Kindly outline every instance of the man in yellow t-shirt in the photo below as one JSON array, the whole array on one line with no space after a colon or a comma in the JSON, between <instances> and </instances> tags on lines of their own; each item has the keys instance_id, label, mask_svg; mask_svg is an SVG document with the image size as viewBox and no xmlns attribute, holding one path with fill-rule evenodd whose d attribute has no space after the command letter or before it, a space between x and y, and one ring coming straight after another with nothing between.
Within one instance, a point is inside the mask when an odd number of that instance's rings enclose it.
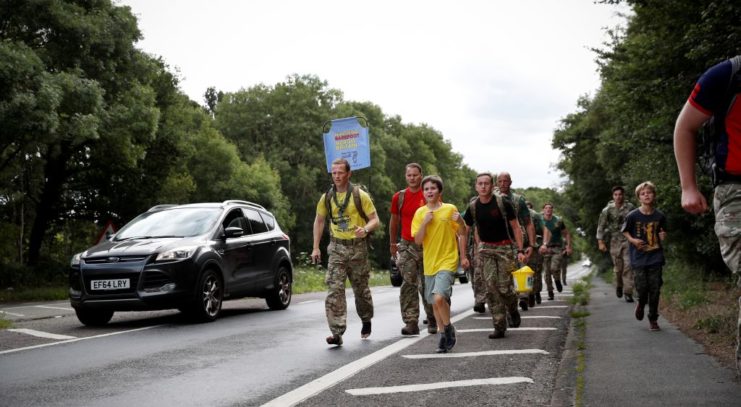
<instances>
[{"instance_id":1,"label":"man in yellow t-shirt","mask_svg":"<svg viewBox=\"0 0 741 407\"><path fill-rule=\"evenodd\" d=\"M469 267L469 262L467 258L458 254L466 252L465 227L456 206L442 202L443 181L440 177L432 175L424 178L422 182L423 193L427 204L416 211L412 221L412 234L416 244L421 244L423 249L425 284L425 296L428 302L433 304L433 309L440 334L437 353L444 353L452 349L456 342L455 329L450 321L450 300L455 273L460 259L461 265L465 268Z\"/></svg>"},{"instance_id":2,"label":"man in yellow t-shirt","mask_svg":"<svg viewBox=\"0 0 741 407\"><path fill-rule=\"evenodd\" d=\"M342 336L346 330L347 308L345 292L345 281L349 278L354 293L357 312L362 322L361 338L367 338L371 333L371 320L373 316L373 303L369 286L370 266L368 259L368 235L380 225L374 205L369 195L349 182L351 174L349 162L344 159L336 159L332 164L333 189L331 194L323 194L316 207L316 215L313 227L313 248L311 256L313 262L318 265L321 261L321 252L319 246L324 229L325 221L329 217L330 242L327 251L329 256L325 281L329 289L325 302L325 310L331 335L326 338L327 344L339 346L343 343ZM355 204L354 188L359 195L362 212L368 217L366 222ZM330 200L328 212L326 199Z\"/></svg>"}]
</instances>

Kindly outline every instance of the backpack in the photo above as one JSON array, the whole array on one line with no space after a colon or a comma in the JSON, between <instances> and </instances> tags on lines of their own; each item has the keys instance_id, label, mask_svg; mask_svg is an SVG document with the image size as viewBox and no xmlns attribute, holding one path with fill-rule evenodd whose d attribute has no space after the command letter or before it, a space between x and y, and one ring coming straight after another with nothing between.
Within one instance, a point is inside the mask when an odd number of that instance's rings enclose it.
<instances>
[{"instance_id":1,"label":"backpack","mask_svg":"<svg viewBox=\"0 0 741 407\"><path fill-rule=\"evenodd\" d=\"M725 118L734 102L737 94L741 91L741 55L731 58L732 70L731 75L722 101L717 110L709 120L703 125L699 134L698 151L697 161L706 174L712 177L714 186L718 184L721 180L723 169L718 167L716 160L720 146L719 144L721 135L725 133Z\"/></svg>"},{"instance_id":2,"label":"backpack","mask_svg":"<svg viewBox=\"0 0 741 407\"><path fill-rule=\"evenodd\" d=\"M360 193L360 188L362 187L357 187L351 183L348 183L348 193L352 193L353 202L361 218L367 223L369 222L369 218L364 211L361 200ZM325 195L325 205L328 216L331 223L335 223L332 216L331 203L334 199L336 193L334 184L332 185Z\"/></svg>"}]
</instances>

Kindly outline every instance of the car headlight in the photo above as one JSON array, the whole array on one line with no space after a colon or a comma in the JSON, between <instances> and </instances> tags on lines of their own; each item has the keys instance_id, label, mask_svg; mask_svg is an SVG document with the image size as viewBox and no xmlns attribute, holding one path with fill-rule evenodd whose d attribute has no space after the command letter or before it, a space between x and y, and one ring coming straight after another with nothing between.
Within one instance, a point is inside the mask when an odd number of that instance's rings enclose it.
<instances>
[{"instance_id":1,"label":"car headlight","mask_svg":"<svg viewBox=\"0 0 741 407\"><path fill-rule=\"evenodd\" d=\"M79 266L81 261L82 252L74 255L71 260L70 263L71 266Z\"/></svg>"},{"instance_id":2,"label":"car headlight","mask_svg":"<svg viewBox=\"0 0 741 407\"><path fill-rule=\"evenodd\" d=\"M192 257L198 248L198 246L190 246L188 247L181 247L172 249L161 253L157 256L155 261L166 261L183 260Z\"/></svg>"}]
</instances>

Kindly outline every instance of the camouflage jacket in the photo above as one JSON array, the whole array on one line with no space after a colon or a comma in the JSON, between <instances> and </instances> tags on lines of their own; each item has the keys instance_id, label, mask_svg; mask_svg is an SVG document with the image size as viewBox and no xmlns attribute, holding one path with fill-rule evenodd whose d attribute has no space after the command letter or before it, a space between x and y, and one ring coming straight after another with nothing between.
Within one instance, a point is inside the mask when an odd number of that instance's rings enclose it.
<instances>
[{"instance_id":1,"label":"camouflage jacket","mask_svg":"<svg viewBox=\"0 0 741 407\"><path fill-rule=\"evenodd\" d=\"M633 204L627 201L619 208L616 207L614 201L612 199L602 211L599 218L596 236L597 240L615 240L622 241L626 239L621 232L621 228L628 213L635 208Z\"/></svg>"}]
</instances>

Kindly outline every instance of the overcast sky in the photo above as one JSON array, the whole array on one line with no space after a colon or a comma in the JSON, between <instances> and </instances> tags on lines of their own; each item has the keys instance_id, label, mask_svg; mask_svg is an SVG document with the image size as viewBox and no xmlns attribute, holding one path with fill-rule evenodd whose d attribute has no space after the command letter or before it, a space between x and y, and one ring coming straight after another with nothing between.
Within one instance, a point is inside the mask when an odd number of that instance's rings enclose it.
<instances>
[{"instance_id":1,"label":"overcast sky","mask_svg":"<svg viewBox=\"0 0 741 407\"><path fill-rule=\"evenodd\" d=\"M510 171L514 188L557 186L562 180L554 167L560 154L550 148L552 135L561 118L575 111L579 95L594 95L600 83L592 47L600 47L608 38L604 29L625 23L614 5L593 4L593 0L388 1L266 0L120 0L116 3L131 6L144 37L137 46L150 54L160 56L179 74L182 90L193 100L204 104L203 92L210 86L227 93L259 84L273 85L293 74L313 74L343 92L346 100L368 101L380 106L386 116L400 115L404 123L426 124L440 131L467 165L477 171ZM317 137L321 137L321 123L317 124Z\"/></svg>"}]
</instances>

